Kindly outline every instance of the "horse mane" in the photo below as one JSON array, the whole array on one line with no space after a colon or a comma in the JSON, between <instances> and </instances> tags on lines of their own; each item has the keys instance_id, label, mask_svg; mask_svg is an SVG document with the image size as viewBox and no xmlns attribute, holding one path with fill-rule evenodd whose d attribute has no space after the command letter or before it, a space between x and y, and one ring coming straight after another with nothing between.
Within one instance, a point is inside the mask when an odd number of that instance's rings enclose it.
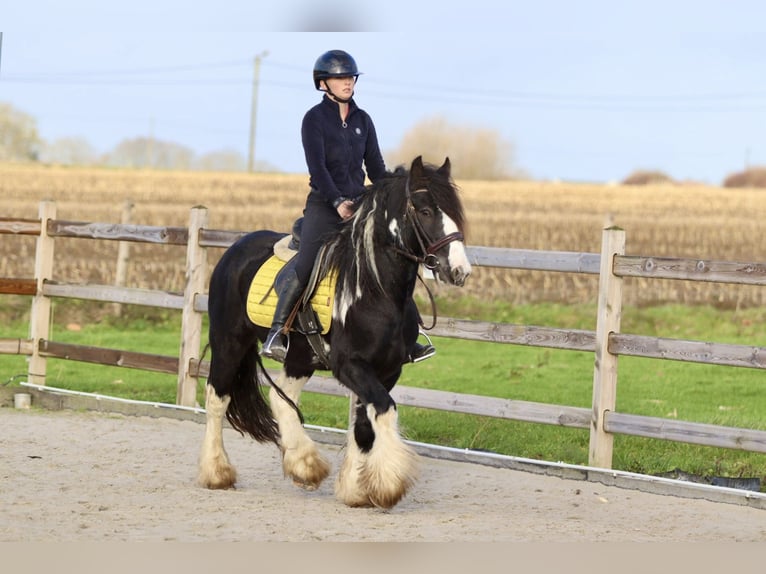
<instances>
[{"instance_id":1,"label":"horse mane","mask_svg":"<svg viewBox=\"0 0 766 574\"><path fill-rule=\"evenodd\" d=\"M406 176L394 173L370 186L360 201L354 216L342 224L339 233L326 244L319 276L324 276L332 272L337 273L338 284L347 284L347 279L352 278L357 292L382 290L375 258L375 246L386 239L382 234L387 233L383 228L384 218L377 215L386 208L390 195L399 189L403 190L406 183Z\"/></svg>"},{"instance_id":2,"label":"horse mane","mask_svg":"<svg viewBox=\"0 0 766 574\"><path fill-rule=\"evenodd\" d=\"M352 278L358 295L363 291L383 291L375 256L375 247L391 241L387 222L394 217L403 222L406 205L406 189L409 183L410 190L427 189L440 209L454 221L460 231L464 232L465 218L457 187L446 172L441 171L431 164L424 164L422 175L417 181L409 181L410 172L403 166L399 166L382 179L370 185L360 201L354 216L342 225L339 233L327 243L320 270L320 277L336 271L339 284L346 284L346 279ZM397 213L390 215L391 206L396 206Z\"/></svg>"}]
</instances>

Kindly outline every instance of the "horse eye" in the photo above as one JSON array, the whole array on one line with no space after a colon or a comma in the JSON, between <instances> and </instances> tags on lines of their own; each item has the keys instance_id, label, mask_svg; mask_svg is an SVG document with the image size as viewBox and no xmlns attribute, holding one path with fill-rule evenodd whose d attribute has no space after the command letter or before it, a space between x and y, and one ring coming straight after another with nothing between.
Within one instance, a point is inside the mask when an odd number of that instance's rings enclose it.
<instances>
[{"instance_id":1,"label":"horse eye","mask_svg":"<svg viewBox=\"0 0 766 574\"><path fill-rule=\"evenodd\" d=\"M433 212L430 208L426 207L419 209L419 212L422 216L427 217L431 217L433 216Z\"/></svg>"}]
</instances>

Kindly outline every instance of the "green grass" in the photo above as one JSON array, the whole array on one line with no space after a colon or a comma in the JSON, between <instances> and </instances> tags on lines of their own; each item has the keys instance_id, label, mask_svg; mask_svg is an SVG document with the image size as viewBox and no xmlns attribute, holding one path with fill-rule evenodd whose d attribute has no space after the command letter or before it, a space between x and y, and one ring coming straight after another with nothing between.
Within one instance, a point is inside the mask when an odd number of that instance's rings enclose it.
<instances>
[{"instance_id":1,"label":"green grass","mask_svg":"<svg viewBox=\"0 0 766 574\"><path fill-rule=\"evenodd\" d=\"M434 359L405 367L400 385L588 408L592 405L593 353L436 338L438 353ZM687 363L631 357L620 357L617 408L619 412L765 430L766 378L762 370ZM581 464L588 463L588 431L402 406L400 413L402 430L412 440L463 448L479 449L536 459ZM726 311L705 307L662 306L623 310L622 331L635 334L766 346L766 309ZM766 455L627 436L615 436L614 468L653 475L678 469L695 474L766 479ZM54 323L51 340L176 356L179 348L180 313L145 315L138 311L128 313L126 319L105 318L99 325L89 321L80 331L66 329L66 321ZM47 385L141 400L175 403L177 376L53 359L48 361ZM595 307L551 304L515 307L472 300L440 301L439 316L467 317L500 322L595 330ZM307 423L340 428L347 427L348 401L342 398L304 393L301 405ZM0 384L17 384L12 377L26 373L26 357L0 354ZM27 337L28 323L22 318L0 324L0 337ZM202 384L197 399L203 404Z\"/></svg>"}]
</instances>

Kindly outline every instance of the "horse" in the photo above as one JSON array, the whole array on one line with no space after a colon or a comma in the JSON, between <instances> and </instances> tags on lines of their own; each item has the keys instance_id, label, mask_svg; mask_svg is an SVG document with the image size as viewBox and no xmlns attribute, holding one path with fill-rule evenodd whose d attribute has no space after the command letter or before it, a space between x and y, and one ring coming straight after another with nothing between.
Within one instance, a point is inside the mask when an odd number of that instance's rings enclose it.
<instances>
[{"instance_id":1,"label":"horse","mask_svg":"<svg viewBox=\"0 0 766 574\"><path fill-rule=\"evenodd\" d=\"M315 371L324 367L356 397L334 490L336 498L351 507L393 508L416 483L418 468L416 452L400 436L396 404L390 393L399 378L410 350L419 336L417 307L412 318L412 295L421 265L432 270L435 280L462 287L472 269L464 245L465 218L457 187L452 180L449 157L439 168L416 157L407 170L403 165L380 181L368 186L353 216L341 225L340 232L326 239L316 267L320 277L336 274L330 331L320 336L328 362L320 362L307 334L293 330L286 358L276 381L272 381L258 353L269 329L255 324L246 315L246 295L255 274L273 253L275 244L288 234L263 229L242 236L225 251L211 274L208 297L210 368L205 390L206 422L198 469L198 483L209 489L234 488L238 476L223 445L222 428L224 415L234 429L260 442L272 442L281 450L283 474L305 490L316 490L330 472L330 465L303 428L303 418L298 406L301 390ZM268 386L268 400L262 389Z\"/></svg>"}]
</instances>

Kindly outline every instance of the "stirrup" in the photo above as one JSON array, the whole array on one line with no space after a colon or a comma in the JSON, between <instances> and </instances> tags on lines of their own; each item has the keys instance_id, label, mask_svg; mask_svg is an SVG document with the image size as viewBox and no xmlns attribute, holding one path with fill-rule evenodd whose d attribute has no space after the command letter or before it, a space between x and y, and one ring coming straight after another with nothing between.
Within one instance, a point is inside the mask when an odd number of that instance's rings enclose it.
<instances>
[{"instance_id":1,"label":"stirrup","mask_svg":"<svg viewBox=\"0 0 766 574\"><path fill-rule=\"evenodd\" d=\"M426 338L428 342L425 346L416 342L409 357L409 361L413 363L417 363L432 357L436 354L436 350L429 336L420 330L420 334Z\"/></svg>"},{"instance_id":2,"label":"stirrup","mask_svg":"<svg viewBox=\"0 0 766 574\"><path fill-rule=\"evenodd\" d=\"M261 356L283 363L289 350L289 335L282 333L282 328L280 326L273 335L270 333L262 347L260 353Z\"/></svg>"}]
</instances>

